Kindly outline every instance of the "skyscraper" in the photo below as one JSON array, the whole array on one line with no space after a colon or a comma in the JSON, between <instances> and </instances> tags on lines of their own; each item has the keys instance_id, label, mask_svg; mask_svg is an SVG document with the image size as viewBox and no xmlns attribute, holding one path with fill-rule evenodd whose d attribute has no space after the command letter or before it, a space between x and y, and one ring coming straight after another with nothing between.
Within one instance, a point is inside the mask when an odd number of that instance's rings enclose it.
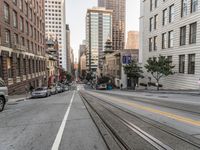
<instances>
[{"instance_id":1,"label":"skyscraper","mask_svg":"<svg viewBox=\"0 0 200 150\"><path fill-rule=\"evenodd\" d=\"M126 49L139 49L139 32L137 31L129 31L128 34L127 40Z\"/></svg>"},{"instance_id":2,"label":"skyscraper","mask_svg":"<svg viewBox=\"0 0 200 150\"><path fill-rule=\"evenodd\" d=\"M66 33L65 14L65 0L45 0L45 24L46 34L47 38L49 36L57 37L59 46L59 65L66 70L67 70L67 57L66 38Z\"/></svg>"},{"instance_id":3,"label":"skyscraper","mask_svg":"<svg viewBox=\"0 0 200 150\"><path fill-rule=\"evenodd\" d=\"M113 33L112 31L113 37L112 35L113 50L123 50L125 45L125 22L126 18L125 16L126 4L126 0L98 0L98 6L101 7L105 7L107 9L113 10Z\"/></svg>"},{"instance_id":4,"label":"skyscraper","mask_svg":"<svg viewBox=\"0 0 200 150\"><path fill-rule=\"evenodd\" d=\"M86 17L86 45L87 49L86 53L87 61L87 69L94 71L101 65L101 59L100 59L103 53L106 41L109 39L112 39L112 10L107 10L104 8L94 8L92 9L88 9Z\"/></svg>"}]
</instances>

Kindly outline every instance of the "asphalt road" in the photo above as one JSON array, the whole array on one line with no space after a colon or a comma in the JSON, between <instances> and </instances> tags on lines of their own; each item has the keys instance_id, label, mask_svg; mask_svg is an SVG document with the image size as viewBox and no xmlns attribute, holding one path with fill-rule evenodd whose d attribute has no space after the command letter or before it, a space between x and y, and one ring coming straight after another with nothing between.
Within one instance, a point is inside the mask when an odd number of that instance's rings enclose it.
<instances>
[{"instance_id":1,"label":"asphalt road","mask_svg":"<svg viewBox=\"0 0 200 150\"><path fill-rule=\"evenodd\" d=\"M161 123L195 137L200 139L200 114L190 112L145 102L144 99L158 101L154 96L148 98L148 94L141 95L142 99L141 102L138 94L135 98L133 93L122 91L111 91L109 92L105 91L101 92L93 90L85 90L83 85L79 85L75 91L70 91L52 96L47 98L33 99L9 104L4 111L0 113L0 150L106 150L107 147L89 114L78 93L79 90L86 92L119 106L124 109L141 115L153 120ZM159 103L169 103L171 106L171 102L181 103L185 108L189 103L188 97L184 99L177 97L166 97L163 99L159 100ZM194 108L200 104L198 98L194 99L191 98L192 104L195 105ZM133 95L133 99L129 97Z\"/></svg>"},{"instance_id":2,"label":"asphalt road","mask_svg":"<svg viewBox=\"0 0 200 150\"><path fill-rule=\"evenodd\" d=\"M25 101L20 102L7 105L6 109L0 115L0 150L58 150L67 150L65 149L74 150L102 150L107 149L105 144L102 139L99 133L91 119L85 107L80 98L79 94L75 91L71 91L56 95L46 98L36 99L32 99Z\"/></svg>"},{"instance_id":3,"label":"asphalt road","mask_svg":"<svg viewBox=\"0 0 200 150\"><path fill-rule=\"evenodd\" d=\"M200 99L199 101L197 97L188 96L184 98L186 99L181 99L178 97L174 96L173 98L167 97L164 99L159 99L152 97L145 97L136 93L127 92L121 91L97 91L93 90L87 92L93 95L93 96L98 97L102 99L112 103L124 109L141 115L168 126L176 129L192 136L200 139L200 114L198 113L193 113L189 111L183 111L184 109L188 109L188 104L193 104L193 108L191 105L189 108L192 109L199 108L200 106ZM183 110L180 110L172 107L176 104L177 105L181 105L181 106ZM169 107L166 107L166 104L168 104ZM159 105L157 105L158 100L159 101ZM154 103L152 101L154 101L157 103ZM151 101L152 103L148 102ZM176 102L178 103L173 103ZM163 102L163 107L162 105Z\"/></svg>"}]
</instances>

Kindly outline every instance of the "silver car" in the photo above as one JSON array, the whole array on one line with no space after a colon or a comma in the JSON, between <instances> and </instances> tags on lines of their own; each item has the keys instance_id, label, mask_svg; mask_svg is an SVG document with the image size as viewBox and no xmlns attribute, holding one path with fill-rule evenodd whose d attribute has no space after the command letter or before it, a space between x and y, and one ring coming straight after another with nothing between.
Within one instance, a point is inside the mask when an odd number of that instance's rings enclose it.
<instances>
[{"instance_id":1,"label":"silver car","mask_svg":"<svg viewBox=\"0 0 200 150\"><path fill-rule=\"evenodd\" d=\"M51 95L51 93L50 89L46 88L48 87L40 87L42 88L38 88L33 91L31 95L32 98L47 97Z\"/></svg>"},{"instance_id":2,"label":"silver car","mask_svg":"<svg viewBox=\"0 0 200 150\"><path fill-rule=\"evenodd\" d=\"M8 89L5 84L3 80L1 78L0 81L0 112L3 111L4 108L8 100Z\"/></svg>"}]
</instances>

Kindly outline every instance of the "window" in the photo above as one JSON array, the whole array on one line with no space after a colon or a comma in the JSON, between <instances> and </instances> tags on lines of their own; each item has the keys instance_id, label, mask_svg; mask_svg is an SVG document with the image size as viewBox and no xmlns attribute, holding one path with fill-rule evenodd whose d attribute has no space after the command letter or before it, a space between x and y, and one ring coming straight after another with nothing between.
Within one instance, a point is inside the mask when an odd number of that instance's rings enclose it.
<instances>
[{"instance_id":1,"label":"window","mask_svg":"<svg viewBox=\"0 0 200 150\"><path fill-rule=\"evenodd\" d=\"M9 58L7 58L7 68L8 74L8 78L12 78L13 77L12 72L12 60L9 56Z\"/></svg>"},{"instance_id":2,"label":"window","mask_svg":"<svg viewBox=\"0 0 200 150\"><path fill-rule=\"evenodd\" d=\"M10 44L10 31L9 30L5 30L5 42L9 44Z\"/></svg>"},{"instance_id":3,"label":"window","mask_svg":"<svg viewBox=\"0 0 200 150\"><path fill-rule=\"evenodd\" d=\"M18 43L18 36L15 32L14 34L14 45L17 45Z\"/></svg>"},{"instance_id":4,"label":"window","mask_svg":"<svg viewBox=\"0 0 200 150\"><path fill-rule=\"evenodd\" d=\"M150 26L149 29L151 33L153 26L153 18L150 18Z\"/></svg>"},{"instance_id":5,"label":"window","mask_svg":"<svg viewBox=\"0 0 200 150\"><path fill-rule=\"evenodd\" d=\"M167 23L167 9L163 10L163 25L166 25Z\"/></svg>"},{"instance_id":6,"label":"window","mask_svg":"<svg viewBox=\"0 0 200 150\"><path fill-rule=\"evenodd\" d=\"M28 4L29 3L25 2L25 13L27 17L28 15Z\"/></svg>"},{"instance_id":7,"label":"window","mask_svg":"<svg viewBox=\"0 0 200 150\"><path fill-rule=\"evenodd\" d=\"M160 0L155 0L155 8L159 7L158 6L158 1Z\"/></svg>"},{"instance_id":8,"label":"window","mask_svg":"<svg viewBox=\"0 0 200 150\"><path fill-rule=\"evenodd\" d=\"M17 76L20 76L20 58L17 58L17 67L16 68Z\"/></svg>"},{"instance_id":9,"label":"window","mask_svg":"<svg viewBox=\"0 0 200 150\"><path fill-rule=\"evenodd\" d=\"M173 61L172 60L172 56L168 56L167 58L170 64L171 66Z\"/></svg>"},{"instance_id":10,"label":"window","mask_svg":"<svg viewBox=\"0 0 200 150\"><path fill-rule=\"evenodd\" d=\"M191 13L196 12L198 9L198 0L191 0Z\"/></svg>"},{"instance_id":11,"label":"window","mask_svg":"<svg viewBox=\"0 0 200 150\"><path fill-rule=\"evenodd\" d=\"M1 55L0 58L0 68L3 68L3 59ZM2 72L4 71L0 71L0 78L3 78L3 73ZM0 79L0 87L2 86L1 83L2 84Z\"/></svg>"},{"instance_id":12,"label":"window","mask_svg":"<svg viewBox=\"0 0 200 150\"><path fill-rule=\"evenodd\" d=\"M13 10L13 26L17 28L17 12Z\"/></svg>"},{"instance_id":13,"label":"window","mask_svg":"<svg viewBox=\"0 0 200 150\"><path fill-rule=\"evenodd\" d=\"M25 42L24 37L21 37L21 45L25 46Z\"/></svg>"},{"instance_id":14,"label":"window","mask_svg":"<svg viewBox=\"0 0 200 150\"><path fill-rule=\"evenodd\" d=\"M167 47L167 35L168 34L164 33L162 35L162 49L168 48Z\"/></svg>"},{"instance_id":15,"label":"window","mask_svg":"<svg viewBox=\"0 0 200 150\"><path fill-rule=\"evenodd\" d=\"M195 54L189 54L188 57L188 74L195 74Z\"/></svg>"},{"instance_id":16,"label":"window","mask_svg":"<svg viewBox=\"0 0 200 150\"><path fill-rule=\"evenodd\" d=\"M28 72L29 70L29 74L31 74L31 60L29 58L28 64L29 68Z\"/></svg>"},{"instance_id":17,"label":"window","mask_svg":"<svg viewBox=\"0 0 200 150\"><path fill-rule=\"evenodd\" d=\"M196 43L196 37L197 27L197 23L196 22L191 24L190 25L190 29L189 42L191 44Z\"/></svg>"},{"instance_id":18,"label":"window","mask_svg":"<svg viewBox=\"0 0 200 150\"><path fill-rule=\"evenodd\" d=\"M187 9L188 1L189 0L182 0L182 4L181 13L182 18L183 17L187 15L187 11L188 7Z\"/></svg>"},{"instance_id":19,"label":"window","mask_svg":"<svg viewBox=\"0 0 200 150\"><path fill-rule=\"evenodd\" d=\"M9 22L9 15L10 17L9 10L9 5L8 4L4 2L4 18L6 22Z\"/></svg>"},{"instance_id":20,"label":"window","mask_svg":"<svg viewBox=\"0 0 200 150\"><path fill-rule=\"evenodd\" d=\"M174 20L174 14L175 16L174 11L174 4L170 6L169 9L169 23L173 22Z\"/></svg>"},{"instance_id":21,"label":"window","mask_svg":"<svg viewBox=\"0 0 200 150\"><path fill-rule=\"evenodd\" d=\"M152 38L149 38L149 49L150 53L152 50L153 42Z\"/></svg>"},{"instance_id":22,"label":"window","mask_svg":"<svg viewBox=\"0 0 200 150\"><path fill-rule=\"evenodd\" d=\"M23 0L19 0L19 6L20 10L23 10Z\"/></svg>"},{"instance_id":23,"label":"window","mask_svg":"<svg viewBox=\"0 0 200 150\"><path fill-rule=\"evenodd\" d=\"M24 69L24 75L26 75L26 59L23 59Z\"/></svg>"},{"instance_id":24,"label":"window","mask_svg":"<svg viewBox=\"0 0 200 150\"><path fill-rule=\"evenodd\" d=\"M32 19L32 9L30 7L29 12L29 17L31 21Z\"/></svg>"},{"instance_id":25,"label":"window","mask_svg":"<svg viewBox=\"0 0 200 150\"><path fill-rule=\"evenodd\" d=\"M157 49L157 36L155 36L154 39L154 51L158 50Z\"/></svg>"},{"instance_id":26,"label":"window","mask_svg":"<svg viewBox=\"0 0 200 150\"><path fill-rule=\"evenodd\" d=\"M173 40L174 38L173 31L170 31L168 37L168 47L171 48L173 47Z\"/></svg>"},{"instance_id":27,"label":"window","mask_svg":"<svg viewBox=\"0 0 200 150\"><path fill-rule=\"evenodd\" d=\"M150 11L152 11L153 7L153 0L150 0Z\"/></svg>"},{"instance_id":28,"label":"window","mask_svg":"<svg viewBox=\"0 0 200 150\"><path fill-rule=\"evenodd\" d=\"M184 26L180 28L180 46L182 46L186 44L186 26Z\"/></svg>"},{"instance_id":29,"label":"window","mask_svg":"<svg viewBox=\"0 0 200 150\"><path fill-rule=\"evenodd\" d=\"M20 31L23 31L24 26L23 28L24 25L23 22L23 17L20 17Z\"/></svg>"},{"instance_id":30,"label":"window","mask_svg":"<svg viewBox=\"0 0 200 150\"><path fill-rule=\"evenodd\" d=\"M184 73L185 71L185 55L179 55L179 73Z\"/></svg>"},{"instance_id":31,"label":"window","mask_svg":"<svg viewBox=\"0 0 200 150\"><path fill-rule=\"evenodd\" d=\"M154 29L157 29L158 17L158 15L155 15L154 18Z\"/></svg>"},{"instance_id":32,"label":"window","mask_svg":"<svg viewBox=\"0 0 200 150\"><path fill-rule=\"evenodd\" d=\"M13 2L16 6L17 4L17 0L13 0Z\"/></svg>"},{"instance_id":33,"label":"window","mask_svg":"<svg viewBox=\"0 0 200 150\"><path fill-rule=\"evenodd\" d=\"M27 20L26 23L26 33L29 34L29 25Z\"/></svg>"}]
</instances>

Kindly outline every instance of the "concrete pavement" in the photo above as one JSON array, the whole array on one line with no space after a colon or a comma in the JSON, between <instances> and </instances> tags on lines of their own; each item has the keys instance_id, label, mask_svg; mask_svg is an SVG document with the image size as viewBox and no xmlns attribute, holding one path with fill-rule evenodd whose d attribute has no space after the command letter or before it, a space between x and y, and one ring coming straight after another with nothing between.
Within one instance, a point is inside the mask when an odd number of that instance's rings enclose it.
<instances>
[{"instance_id":1,"label":"concrete pavement","mask_svg":"<svg viewBox=\"0 0 200 150\"><path fill-rule=\"evenodd\" d=\"M6 109L0 115L0 150L31 150L29 149L38 150L51 150L53 143L54 143L62 122L70 103L73 93L72 91L64 93L55 95L47 98L35 99L31 99L26 101L22 101L11 105L7 105ZM60 150L64 149L77 150L79 149L84 150L90 150L97 149L102 150L107 149L102 139L90 117L85 108L77 92L75 92L75 97L70 109L69 113L63 133L59 147Z\"/></svg>"}]
</instances>

